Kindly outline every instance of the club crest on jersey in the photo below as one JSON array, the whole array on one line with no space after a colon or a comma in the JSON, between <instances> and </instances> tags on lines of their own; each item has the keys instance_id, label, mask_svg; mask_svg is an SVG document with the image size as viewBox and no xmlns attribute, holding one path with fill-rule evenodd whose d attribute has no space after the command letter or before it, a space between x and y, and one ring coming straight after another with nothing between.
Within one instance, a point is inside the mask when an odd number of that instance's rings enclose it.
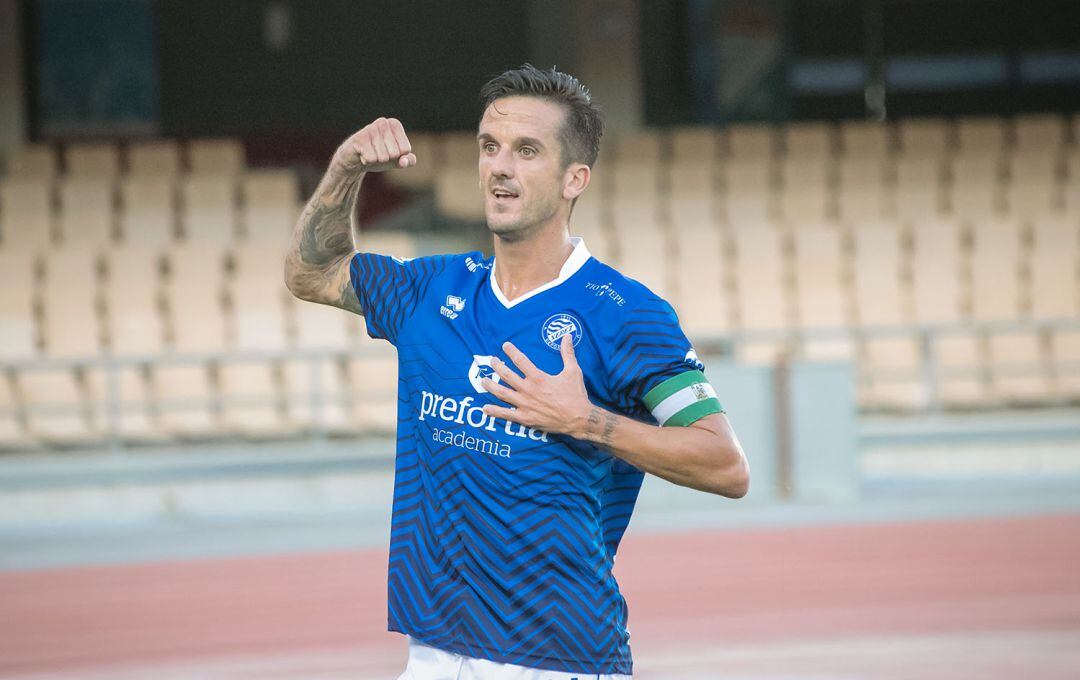
<instances>
[{"instance_id":1,"label":"club crest on jersey","mask_svg":"<svg viewBox=\"0 0 1080 680\"><path fill-rule=\"evenodd\" d=\"M566 313L558 313L548 318L543 324L541 330L541 336L546 345L553 350L559 351L562 337L566 335L571 335L572 345L576 347L582 338L582 325L576 317Z\"/></svg>"},{"instance_id":2,"label":"club crest on jersey","mask_svg":"<svg viewBox=\"0 0 1080 680\"><path fill-rule=\"evenodd\" d=\"M492 356L488 355L474 355L473 361L468 372L468 378L475 391L479 393L487 393L481 382L484 378L488 378L498 385L501 381L501 377L491 366Z\"/></svg>"},{"instance_id":3,"label":"club crest on jersey","mask_svg":"<svg viewBox=\"0 0 1080 680\"><path fill-rule=\"evenodd\" d=\"M465 299L454 295L448 295L446 298L446 304L440 307L440 313L444 316L450 319L456 319L458 315L465 308Z\"/></svg>"}]
</instances>

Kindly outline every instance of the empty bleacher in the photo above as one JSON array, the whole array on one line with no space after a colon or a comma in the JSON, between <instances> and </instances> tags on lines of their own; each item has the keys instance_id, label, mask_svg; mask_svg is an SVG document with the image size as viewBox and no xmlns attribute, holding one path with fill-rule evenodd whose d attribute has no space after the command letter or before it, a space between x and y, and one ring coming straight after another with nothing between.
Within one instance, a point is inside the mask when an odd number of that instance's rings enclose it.
<instances>
[{"instance_id":1,"label":"empty bleacher","mask_svg":"<svg viewBox=\"0 0 1080 680\"><path fill-rule=\"evenodd\" d=\"M854 361L862 408L896 410L1060 404L1080 399L1080 130L1066 117L1046 113L1013 118L915 119L892 124L857 122L653 130L607 139L590 188L574 207L570 230L585 237L592 252L671 300L693 341L754 363L796 358ZM281 284L280 258L302 201L294 172L247 168L236 140L157 140L126 144L31 145L9 155L0 187L0 447L69 446L105 441L150 442L209 437L288 437L311 432L351 434L392 429L396 420L396 368L392 349L365 337L362 321L333 309L294 301ZM442 215L465 220L483 219L473 134L413 134L418 167L388 176L399 188L431 192ZM409 236L374 234L359 247L406 257L418 250Z\"/></svg>"}]
</instances>

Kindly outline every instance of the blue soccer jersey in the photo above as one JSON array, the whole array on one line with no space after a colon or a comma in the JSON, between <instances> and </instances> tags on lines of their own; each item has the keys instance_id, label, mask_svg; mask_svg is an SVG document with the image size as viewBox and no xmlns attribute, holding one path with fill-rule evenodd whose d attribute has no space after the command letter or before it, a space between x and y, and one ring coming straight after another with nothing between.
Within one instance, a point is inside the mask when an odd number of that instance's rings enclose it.
<instances>
[{"instance_id":1,"label":"blue soccer jersey","mask_svg":"<svg viewBox=\"0 0 1080 680\"><path fill-rule=\"evenodd\" d=\"M509 302L493 277L494 260L477 253L402 259L358 252L351 262L351 277L372 337L387 339L397 347L399 366L397 450L388 579L389 630L405 633L431 646L472 657L542 669L595 674L632 673L626 605L612 572L615 554L630 519L644 474L595 445L484 415L482 406L499 402L481 387L484 376L499 381L490 364L493 356L513 365L500 349L509 340L545 372L556 373L564 368L558 342L570 334L590 399L599 406L647 422L682 426L722 409L670 305L641 285L591 257L579 238L557 280Z\"/></svg>"}]
</instances>

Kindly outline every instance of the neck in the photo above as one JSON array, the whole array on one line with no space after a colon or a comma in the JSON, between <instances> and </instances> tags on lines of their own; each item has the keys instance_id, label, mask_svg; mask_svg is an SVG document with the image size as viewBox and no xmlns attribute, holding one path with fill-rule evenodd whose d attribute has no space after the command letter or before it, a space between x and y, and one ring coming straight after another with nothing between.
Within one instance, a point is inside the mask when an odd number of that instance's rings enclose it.
<instances>
[{"instance_id":1,"label":"neck","mask_svg":"<svg viewBox=\"0 0 1080 680\"><path fill-rule=\"evenodd\" d=\"M557 278L563 265L573 250L567 226L560 224L536 232L520 240L508 240L497 235L494 239L494 251L496 259L495 276L500 289L508 300L513 300L522 295Z\"/></svg>"}]
</instances>

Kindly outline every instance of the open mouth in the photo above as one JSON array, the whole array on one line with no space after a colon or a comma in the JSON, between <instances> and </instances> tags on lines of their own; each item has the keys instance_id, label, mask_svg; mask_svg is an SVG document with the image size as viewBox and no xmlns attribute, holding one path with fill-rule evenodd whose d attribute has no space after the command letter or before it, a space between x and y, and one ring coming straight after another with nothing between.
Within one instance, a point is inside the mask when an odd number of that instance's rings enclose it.
<instances>
[{"instance_id":1,"label":"open mouth","mask_svg":"<svg viewBox=\"0 0 1080 680\"><path fill-rule=\"evenodd\" d=\"M491 191L493 197L499 202L507 202L517 198L518 194L512 192L502 188L497 188Z\"/></svg>"}]
</instances>

